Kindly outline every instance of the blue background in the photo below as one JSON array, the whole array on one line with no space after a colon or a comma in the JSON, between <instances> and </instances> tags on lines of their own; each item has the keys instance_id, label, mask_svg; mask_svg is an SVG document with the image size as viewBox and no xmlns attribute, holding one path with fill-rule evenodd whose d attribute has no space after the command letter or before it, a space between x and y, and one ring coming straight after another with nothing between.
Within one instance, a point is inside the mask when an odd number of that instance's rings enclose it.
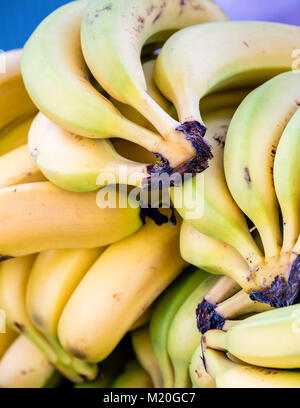
<instances>
[{"instance_id":1,"label":"blue background","mask_svg":"<svg viewBox=\"0 0 300 408\"><path fill-rule=\"evenodd\" d=\"M44 17L48 15L51 11L68 2L68 0L0 0L0 15L1 19L0 32L0 49L5 50L22 47L34 29ZM231 19L264 20L290 23L300 25L300 0L216 0L223 8Z\"/></svg>"}]
</instances>

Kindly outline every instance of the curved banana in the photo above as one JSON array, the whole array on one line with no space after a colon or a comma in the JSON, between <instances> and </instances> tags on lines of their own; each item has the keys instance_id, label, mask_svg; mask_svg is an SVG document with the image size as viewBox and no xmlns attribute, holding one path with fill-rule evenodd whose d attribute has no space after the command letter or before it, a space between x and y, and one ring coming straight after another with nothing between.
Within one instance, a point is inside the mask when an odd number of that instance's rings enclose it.
<instances>
[{"instance_id":1,"label":"curved banana","mask_svg":"<svg viewBox=\"0 0 300 408\"><path fill-rule=\"evenodd\" d=\"M0 362L0 388L44 388L54 375L55 373L55 369L40 350L30 341L24 336L20 335L10 346L5 353Z\"/></svg>"},{"instance_id":2,"label":"curved banana","mask_svg":"<svg viewBox=\"0 0 300 408\"><path fill-rule=\"evenodd\" d=\"M110 197L106 203L102 202L103 197L93 193L71 193L59 189L48 182L39 182L5 188L0 190L0 255L5 256L19 256L49 249L90 248L104 246L130 235L141 227L140 210L124 192L115 193L113 188L105 191ZM105 203L116 208L102 208ZM118 207L122 203L123 208Z\"/></svg>"},{"instance_id":3,"label":"curved banana","mask_svg":"<svg viewBox=\"0 0 300 408\"><path fill-rule=\"evenodd\" d=\"M0 126L1 132L5 132L4 128L20 118L26 118L36 112L36 108L29 97L24 85L21 73L20 64L22 50L19 49L6 52L1 54L0 59L1 68L0 75Z\"/></svg>"},{"instance_id":4,"label":"curved banana","mask_svg":"<svg viewBox=\"0 0 300 408\"><path fill-rule=\"evenodd\" d=\"M0 188L8 187L13 185L29 183L33 182L44 181L45 179L35 162L31 156L27 144L16 149L11 151L0 157Z\"/></svg>"},{"instance_id":5,"label":"curved banana","mask_svg":"<svg viewBox=\"0 0 300 408\"><path fill-rule=\"evenodd\" d=\"M196 287L208 276L204 271L188 268L173 282L159 298L155 304L153 313L150 324L150 333L152 345L162 374L164 388L173 388L174 384L174 376L172 364L167 350L169 329L172 323L174 317L182 304L194 289Z\"/></svg>"},{"instance_id":6,"label":"curved banana","mask_svg":"<svg viewBox=\"0 0 300 408\"><path fill-rule=\"evenodd\" d=\"M140 112L158 130L161 135L162 146L156 151L162 159L164 166L154 166L150 172L175 171L182 174L190 169L196 173L207 167L207 161L211 156L209 147L201 138L192 138L188 131L186 139L182 132L176 130L180 124L167 113L161 107L148 93L144 74L142 70L140 55L143 45L153 35L166 30L176 30L194 24L219 20L226 20L226 17L217 5L209 0L199 0L184 2L176 0L156 0L152 1L124 0L119 0L112 2L108 0L90 0L84 13L81 34L82 47L85 59L95 78L110 95L119 101L130 105Z\"/></svg>"},{"instance_id":7,"label":"curved banana","mask_svg":"<svg viewBox=\"0 0 300 408\"><path fill-rule=\"evenodd\" d=\"M231 196L226 183L223 166L223 152L227 130L234 110L233 108L219 110L207 115L206 120L208 127L206 138L212 146L214 153L214 158L210 161L210 166L204 173L186 181L183 186L175 187L171 189L171 195L174 206L182 217L186 221L202 234L206 235L216 240L221 241L218 246L222 252L230 252L232 258L236 258L235 264L243 264L242 260L239 260L238 253L234 254L230 247L233 247L245 260L250 267L254 264L262 263L264 258L249 231L244 215L238 207ZM230 276L238 282L242 287L246 287L249 283L247 279L249 273L245 265L239 270L233 268L227 269L231 274ZM218 244L212 240L210 244L208 240L206 240L208 247ZM181 242L182 248L185 242L182 238ZM197 239L202 237L198 234Z\"/></svg>"},{"instance_id":8,"label":"curved banana","mask_svg":"<svg viewBox=\"0 0 300 408\"><path fill-rule=\"evenodd\" d=\"M180 222L175 226L168 224L157 226L151 219L147 220L146 225L138 232L130 237L112 245L103 253L92 267L86 274L71 296L59 320L58 331L60 341L64 348L74 355L91 362L98 362L107 357L136 320L149 306L160 293L171 283L184 267L185 263L180 256L179 249L179 236ZM101 296L99 296L99 288L101 288Z\"/></svg>"},{"instance_id":9,"label":"curved banana","mask_svg":"<svg viewBox=\"0 0 300 408\"><path fill-rule=\"evenodd\" d=\"M30 273L35 257L33 254L28 256L7 260L0 263L0 308L5 311L7 325L12 329L28 338L45 356L60 372L72 381L77 382L81 382L85 379L86 372L82 376L71 367L58 361L58 357L54 350L41 333L36 330L31 321L27 312L25 303L26 287ZM91 375L96 376L95 371Z\"/></svg>"},{"instance_id":10,"label":"curved banana","mask_svg":"<svg viewBox=\"0 0 300 408\"><path fill-rule=\"evenodd\" d=\"M210 375L216 383L216 388L296 388L300 388L300 375L299 371L277 370L252 366L231 361L224 353L205 347L203 349L203 353L207 375Z\"/></svg>"},{"instance_id":11,"label":"curved banana","mask_svg":"<svg viewBox=\"0 0 300 408\"><path fill-rule=\"evenodd\" d=\"M295 305L272 310L257 314L240 321L230 329L226 333L220 330L214 330L208 331L205 335L207 346L215 349L228 351L234 356L247 363L262 367L281 368L300 368L300 348L299 344L300 332L299 327L300 305Z\"/></svg>"},{"instance_id":12,"label":"curved banana","mask_svg":"<svg viewBox=\"0 0 300 408\"><path fill-rule=\"evenodd\" d=\"M4 129L0 130L0 156L4 155L9 152L22 146L27 143L28 139L28 133L34 116L30 115L28 118L22 118L13 122L11 125L5 127Z\"/></svg>"},{"instance_id":13,"label":"curved banana","mask_svg":"<svg viewBox=\"0 0 300 408\"><path fill-rule=\"evenodd\" d=\"M196 321L196 309L198 304L206 294L218 281L219 277L211 276L207 276L207 278L195 288L180 307L173 319L168 332L168 353L172 362L174 373L174 388L190 388L189 367L191 359L196 348L201 340L201 333L198 331Z\"/></svg>"},{"instance_id":14,"label":"curved banana","mask_svg":"<svg viewBox=\"0 0 300 408\"><path fill-rule=\"evenodd\" d=\"M232 87L255 86L280 72L291 70L292 64L292 52L299 47L300 27L268 22L240 22L215 22L186 28L174 34L163 47L158 57L155 69L155 80L163 94L174 103L183 129L193 128L197 129L204 126L199 109L199 100L205 95L214 91Z\"/></svg>"},{"instance_id":15,"label":"curved banana","mask_svg":"<svg viewBox=\"0 0 300 408\"><path fill-rule=\"evenodd\" d=\"M6 327L5 332L5 333L0 332L0 362L2 357L8 348L13 342L16 338L17 337L17 333L15 331L8 327Z\"/></svg>"},{"instance_id":16,"label":"curved banana","mask_svg":"<svg viewBox=\"0 0 300 408\"><path fill-rule=\"evenodd\" d=\"M62 348L57 338L57 327L60 316L69 298L77 286L80 282L84 275L104 250L104 248L92 248L90 249L49 250L43 252L38 255L34 263L27 283L26 292L26 304L28 313L32 322L39 331L44 335L55 350L60 361L73 365L75 369L80 368L81 374L86 370L86 375L90 376L94 369L68 355Z\"/></svg>"},{"instance_id":17,"label":"curved banana","mask_svg":"<svg viewBox=\"0 0 300 408\"><path fill-rule=\"evenodd\" d=\"M30 151L38 167L47 178L50 181L59 187L72 192L88 192L97 190L108 184L127 184L135 186L142 186L142 180L148 177L147 169L148 165L130 161L120 156L115 150L109 139L89 139L76 135L65 130L49 120L40 112L33 122L29 132L28 142Z\"/></svg>"},{"instance_id":18,"label":"curved banana","mask_svg":"<svg viewBox=\"0 0 300 408\"><path fill-rule=\"evenodd\" d=\"M131 335L132 344L137 360L150 376L153 382L154 388L162 388L163 384L162 376L158 362L152 346L150 335L149 325L144 326L132 332Z\"/></svg>"},{"instance_id":19,"label":"curved banana","mask_svg":"<svg viewBox=\"0 0 300 408\"><path fill-rule=\"evenodd\" d=\"M274 161L274 184L283 219L283 238L282 253L292 250L297 240L300 233L300 187L296 176L300 173L299 149L300 143L300 111L299 107L290 120L280 138ZM300 97L298 104L300 107Z\"/></svg>"},{"instance_id":20,"label":"curved banana","mask_svg":"<svg viewBox=\"0 0 300 408\"><path fill-rule=\"evenodd\" d=\"M87 1L83 0L69 3L56 10L45 19L34 32L24 47L22 58L22 72L25 84L29 94L41 112L56 123L69 131L79 135L94 138L121 137L141 145L148 150L155 153L160 151L160 144L163 152L167 149L164 142L160 136L126 119L108 99L94 88L90 80L90 75L82 54L80 40L80 29L83 14Z\"/></svg>"},{"instance_id":21,"label":"curved banana","mask_svg":"<svg viewBox=\"0 0 300 408\"><path fill-rule=\"evenodd\" d=\"M133 360L126 364L126 365L123 373L118 376L112 383L108 388L154 388L152 383L151 378L147 372L142 368L136 360Z\"/></svg>"},{"instance_id":22,"label":"curved banana","mask_svg":"<svg viewBox=\"0 0 300 408\"><path fill-rule=\"evenodd\" d=\"M190 377L192 384L193 388L216 388L216 384L214 379L207 373L204 363L202 348L202 343L200 342L199 346L195 350L190 363L189 369Z\"/></svg>"}]
</instances>

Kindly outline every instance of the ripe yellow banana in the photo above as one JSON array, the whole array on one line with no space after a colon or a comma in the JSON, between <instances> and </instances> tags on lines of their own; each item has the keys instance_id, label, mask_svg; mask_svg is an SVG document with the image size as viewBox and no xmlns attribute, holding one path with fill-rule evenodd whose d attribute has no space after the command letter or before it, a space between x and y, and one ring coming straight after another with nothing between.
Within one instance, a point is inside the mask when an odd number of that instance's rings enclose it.
<instances>
[{"instance_id":1,"label":"ripe yellow banana","mask_svg":"<svg viewBox=\"0 0 300 408\"><path fill-rule=\"evenodd\" d=\"M133 324L130 329L130 331L137 329L141 327L150 322L152 316L153 310L153 305L151 305Z\"/></svg>"},{"instance_id":2,"label":"ripe yellow banana","mask_svg":"<svg viewBox=\"0 0 300 408\"><path fill-rule=\"evenodd\" d=\"M0 263L0 308L6 313L6 320L9 327L28 338L45 356L60 372L72 381L77 382L81 382L87 378L93 379L97 373L95 370L88 374L85 369L83 374L74 370L71 366L58 361L58 357L54 349L42 334L36 329L31 321L26 308L26 288L35 256L33 255L23 257L7 260Z\"/></svg>"},{"instance_id":3,"label":"ripe yellow banana","mask_svg":"<svg viewBox=\"0 0 300 408\"><path fill-rule=\"evenodd\" d=\"M31 156L27 144L16 149L11 151L0 157L0 188L8 187L14 185L34 182L43 181L46 179L41 173L37 165Z\"/></svg>"},{"instance_id":4,"label":"ripe yellow banana","mask_svg":"<svg viewBox=\"0 0 300 408\"><path fill-rule=\"evenodd\" d=\"M202 342L200 342L193 355L191 361L189 368L189 373L193 388L216 388L216 384L214 378L209 375L206 370L204 363L202 348Z\"/></svg>"},{"instance_id":5,"label":"ripe yellow banana","mask_svg":"<svg viewBox=\"0 0 300 408\"><path fill-rule=\"evenodd\" d=\"M169 329L172 323L174 317L180 307L194 289L196 287L207 278L207 274L204 271L188 268L173 282L159 298L155 304L153 313L150 324L150 334L154 352L157 358L160 369L163 379L163 384L164 388L173 388L174 384L174 376L172 364L167 350Z\"/></svg>"},{"instance_id":6,"label":"ripe yellow banana","mask_svg":"<svg viewBox=\"0 0 300 408\"><path fill-rule=\"evenodd\" d=\"M1 156L17 148L22 146L27 143L28 139L28 134L33 118L32 114L27 118L22 118L13 122L11 125L5 127L4 129L0 130L0 156Z\"/></svg>"},{"instance_id":7,"label":"ripe yellow banana","mask_svg":"<svg viewBox=\"0 0 300 408\"><path fill-rule=\"evenodd\" d=\"M281 250L283 254L287 251L291 251L296 243L300 233L300 188L297 177L300 172L299 150L300 144L300 111L299 107L290 120L280 138L274 161L274 183L277 197L280 207L283 219L283 244ZM298 105L300 106L300 99Z\"/></svg>"},{"instance_id":8,"label":"ripe yellow banana","mask_svg":"<svg viewBox=\"0 0 300 408\"><path fill-rule=\"evenodd\" d=\"M124 372L115 379L110 386L110 388L154 388L152 383L151 378L147 372L140 366L136 360L133 360L126 364Z\"/></svg>"},{"instance_id":9,"label":"ripe yellow banana","mask_svg":"<svg viewBox=\"0 0 300 408\"><path fill-rule=\"evenodd\" d=\"M153 384L155 388L161 388L163 385L163 380L158 361L154 352L153 347L151 342L149 325L145 325L131 333L132 344L137 360L140 364L150 376L152 380Z\"/></svg>"},{"instance_id":10,"label":"ripe yellow banana","mask_svg":"<svg viewBox=\"0 0 300 408\"><path fill-rule=\"evenodd\" d=\"M248 228L244 215L238 207L231 196L226 183L223 166L223 152L227 130L233 113L234 108L227 108L210 113L205 117L208 128L206 138L212 146L214 153L214 158L210 161L210 166L204 173L186 181L183 187L175 187L171 189L171 196L175 207L181 216L201 234L194 233L196 240L203 240L207 249L202 251L201 246L194 251L197 241L193 242L193 232L188 239L190 244L185 245L183 235L181 239L181 250L186 252L190 263L194 257L193 263L204 268L206 263L208 268L211 261L214 268L215 262L210 249L216 245L223 254L228 253L229 258L224 271L241 286L246 287L249 283L247 279L249 270L241 258L242 256L249 266L263 261L263 257ZM235 259L234 264L230 265L230 258ZM184 227L187 232L186 236L189 237L188 226ZM202 252L201 256L197 255L198 250ZM211 242L206 236L213 238ZM221 256L219 264L222 268ZM242 266L237 269L234 265Z\"/></svg>"},{"instance_id":11,"label":"ripe yellow banana","mask_svg":"<svg viewBox=\"0 0 300 408\"><path fill-rule=\"evenodd\" d=\"M290 306L272 310L257 314L240 321L230 329L226 333L220 330L214 330L208 331L205 335L207 346L215 349L228 351L234 356L247 363L262 367L281 368L300 368L300 348L299 343L300 333L299 326L300 306L298 304Z\"/></svg>"},{"instance_id":12,"label":"ripe yellow banana","mask_svg":"<svg viewBox=\"0 0 300 408\"><path fill-rule=\"evenodd\" d=\"M146 225L134 235L110 246L99 258L86 274L71 296L61 316L58 327L59 339L64 348L76 356L91 362L101 361L108 356L136 320L149 306L162 291L172 282L185 266L179 252L179 238L180 222L175 226L168 224L157 226L151 219L147 220ZM99 288L101 288L101 296L99 296Z\"/></svg>"},{"instance_id":13,"label":"ripe yellow banana","mask_svg":"<svg viewBox=\"0 0 300 408\"><path fill-rule=\"evenodd\" d=\"M155 68L155 80L163 94L174 103L183 129L204 127L199 108L199 101L205 95L214 91L232 87L255 86L280 72L292 70L292 52L299 47L300 27L268 22L241 22L215 22L186 28L174 34L166 43L159 54Z\"/></svg>"},{"instance_id":14,"label":"ripe yellow banana","mask_svg":"<svg viewBox=\"0 0 300 408\"><path fill-rule=\"evenodd\" d=\"M252 366L244 364L240 364L232 361L222 352L211 349L207 347L203 347L203 353L207 374L211 376L216 384L216 388L296 388L300 388L300 371L277 370Z\"/></svg>"},{"instance_id":15,"label":"ripe yellow banana","mask_svg":"<svg viewBox=\"0 0 300 408\"><path fill-rule=\"evenodd\" d=\"M69 3L55 11L42 22L30 38L24 48L22 58L22 73L27 90L40 111L57 124L78 135L94 138L121 137L141 145L148 150L155 153L159 151L161 144L163 152L167 149L166 144L159 135L126 119L111 102L94 87L90 80L90 75L82 54L80 40L80 30L82 17L87 1L83 0Z\"/></svg>"},{"instance_id":16,"label":"ripe yellow banana","mask_svg":"<svg viewBox=\"0 0 300 408\"><path fill-rule=\"evenodd\" d=\"M47 384L55 374L55 369L40 350L30 341L24 336L20 335L10 346L5 353L0 362L0 388L42 388L47 386Z\"/></svg>"},{"instance_id":17,"label":"ripe yellow banana","mask_svg":"<svg viewBox=\"0 0 300 408\"><path fill-rule=\"evenodd\" d=\"M71 356L63 350L57 338L57 325L63 309L69 298L85 274L105 248L93 248L91 249L82 249L50 250L40 253L37 257L33 265L28 281L26 291L26 302L27 310L31 320L38 330L43 333L58 355L58 359L66 364L71 364L82 373L86 371L86 375L91 377L95 367L90 367Z\"/></svg>"},{"instance_id":18,"label":"ripe yellow banana","mask_svg":"<svg viewBox=\"0 0 300 408\"><path fill-rule=\"evenodd\" d=\"M8 327L5 328L5 333L0 332L0 362L2 357L8 348L11 344L16 338L17 337L17 333L15 331Z\"/></svg>"},{"instance_id":19,"label":"ripe yellow banana","mask_svg":"<svg viewBox=\"0 0 300 408\"><path fill-rule=\"evenodd\" d=\"M291 71L277 76L259 87L247 96L237 110L230 124L226 141L224 156L224 164L226 177L229 189L236 202L243 211L252 221L259 231L264 246L265 259L262 265L254 263L250 271L248 285L243 287L249 292L254 290L251 295L252 299L268 303L276 307L293 303L295 296L293 289L288 288L289 271L295 259L295 253L289 256L285 253L280 256L282 242L278 211L278 204L274 187L273 174L274 157L279 140L288 122L299 106L300 96L300 74ZM300 278L291 276L292 280L296 280ZM267 119L272 117L271 124ZM292 246L287 250L292 251ZM274 121L274 111L276 117Z\"/></svg>"},{"instance_id":20,"label":"ripe yellow banana","mask_svg":"<svg viewBox=\"0 0 300 408\"><path fill-rule=\"evenodd\" d=\"M22 117L27 117L32 114L37 110L28 95L23 82L20 66L20 62L22 50L12 50L1 55L0 91L0 128L2 133L5 127L9 125L16 120Z\"/></svg>"},{"instance_id":21,"label":"ripe yellow banana","mask_svg":"<svg viewBox=\"0 0 300 408\"><path fill-rule=\"evenodd\" d=\"M99 208L96 201L97 193L71 193L59 189L48 182L39 182L5 188L0 190L0 255L5 256L19 256L49 249L75 248L92 248L106 245L126 237L138 230L142 225L139 208L133 208L132 199L121 191L112 199L116 198L116 208ZM119 199L126 208L120 208Z\"/></svg>"},{"instance_id":22,"label":"ripe yellow banana","mask_svg":"<svg viewBox=\"0 0 300 408\"><path fill-rule=\"evenodd\" d=\"M129 184L135 186L142 186L142 180L148 177L147 164L142 164L135 161L130 161L119 155L115 150L109 139L90 139L79 136L65 130L48 119L40 112L34 120L29 132L28 143L31 154L34 158L37 166L50 181L59 187L69 191L78 192L88 192L97 190L108 184Z\"/></svg>"},{"instance_id":23,"label":"ripe yellow banana","mask_svg":"<svg viewBox=\"0 0 300 408\"><path fill-rule=\"evenodd\" d=\"M82 24L81 37L82 47L85 59L93 75L105 90L112 96L119 101L130 105L140 112L159 132L162 136L157 150L163 162L163 166L154 166L150 172L176 171L181 174L189 170L195 173L200 171L207 167L207 161L211 156L209 146L203 141L201 135L198 139L187 132L186 139L182 131L176 130L180 123L174 119L149 95L141 63L140 54L143 46L147 40L157 33L168 30L177 30L187 26L199 23L221 20L226 20L226 16L215 3L209 0L198 0L186 2L174 0L156 0L152 1L126 0L119 0L112 2L108 0L90 0L85 11ZM105 60L105 64L98 62Z\"/></svg>"}]
</instances>

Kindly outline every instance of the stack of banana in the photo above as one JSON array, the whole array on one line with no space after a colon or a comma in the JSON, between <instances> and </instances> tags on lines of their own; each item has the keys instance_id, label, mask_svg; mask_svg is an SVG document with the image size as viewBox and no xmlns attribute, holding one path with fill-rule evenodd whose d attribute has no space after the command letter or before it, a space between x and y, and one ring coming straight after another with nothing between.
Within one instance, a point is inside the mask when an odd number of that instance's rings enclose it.
<instances>
[{"instance_id":1,"label":"stack of banana","mask_svg":"<svg viewBox=\"0 0 300 408\"><path fill-rule=\"evenodd\" d=\"M71 386L89 388L207 388L300 387L300 159L300 74L294 56L300 48L300 27L267 22L231 22L212 0L81 0L71 2L55 11L38 26L22 50L13 50L4 54L5 70L0 76L0 388L33 388ZM168 190L174 209L142 209L134 194L157 192L161 203L163 190ZM178 176L183 183L173 183L161 191L153 186L153 177ZM115 207L98 205L106 196L115 196Z\"/></svg>"}]
</instances>

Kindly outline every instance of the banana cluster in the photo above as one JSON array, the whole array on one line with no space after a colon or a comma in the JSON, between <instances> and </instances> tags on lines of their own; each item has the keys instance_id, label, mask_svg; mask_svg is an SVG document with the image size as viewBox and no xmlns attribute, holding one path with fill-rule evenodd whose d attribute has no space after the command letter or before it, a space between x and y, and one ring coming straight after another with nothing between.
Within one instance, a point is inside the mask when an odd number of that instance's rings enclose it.
<instances>
[{"instance_id":1,"label":"banana cluster","mask_svg":"<svg viewBox=\"0 0 300 408\"><path fill-rule=\"evenodd\" d=\"M262 22L231 22L212 0L76 0L51 13L35 30L22 50L4 53L5 71L0 77L0 388L34 388L67 386L79 388L300 388L300 159L300 75L292 56L299 47L300 28L292 25ZM169 178L169 185L152 184L156 176ZM164 200L171 199L171 210Z\"/></svg>"}]
</instances>

